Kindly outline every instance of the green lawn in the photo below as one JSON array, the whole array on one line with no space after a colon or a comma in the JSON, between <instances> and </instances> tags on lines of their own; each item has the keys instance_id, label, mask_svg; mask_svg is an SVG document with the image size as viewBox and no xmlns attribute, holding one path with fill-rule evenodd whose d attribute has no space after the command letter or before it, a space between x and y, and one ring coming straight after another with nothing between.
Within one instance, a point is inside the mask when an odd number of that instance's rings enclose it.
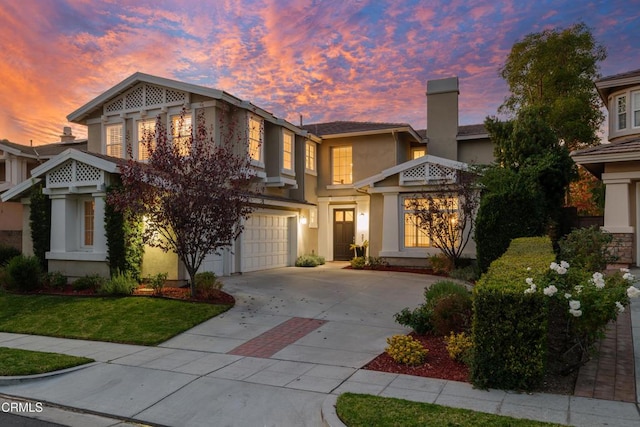
<instances>
[{"instance_id":1,"label":"green lawn","mask_svg":"<svg viewBox=\"0 0 640 427\"><path fill-rule=\"evenodd\" d=\"M349 427L388 427L395 426L399 427L450 426L467 426L489 427L496 426L525 427L562 426L558 424L553 424L483 413L464 409L452 408L433 404L414 402L398 399L358 394L346 393L339 396L336 407L338 416Z\"/></svg>"},{"instance_id":2,"label":"green lawn","mask_svg":"<svg viewBox=\"0 0 640 427\"><path fill-rule=\"evenodd\" d=\"M3 293L0 297L0 331L60 337L146 345L156 345L192 327L229 309L230 305L216 305L148 297L89 297L34 295L18 295Z\"/></svg>"},{"instance_id":3,"label":"green lawn","mask_svg":"<svg viewBox=\"0 0 640 427\"><path fill-rule=\"evenodd\" d=\"M0 347L0 376L11 376L30 375L44 373L59 370L93 362L94 360L89 358L72 356L55 353L31 351L19 349Z\"/></svg>"}]
</instances>

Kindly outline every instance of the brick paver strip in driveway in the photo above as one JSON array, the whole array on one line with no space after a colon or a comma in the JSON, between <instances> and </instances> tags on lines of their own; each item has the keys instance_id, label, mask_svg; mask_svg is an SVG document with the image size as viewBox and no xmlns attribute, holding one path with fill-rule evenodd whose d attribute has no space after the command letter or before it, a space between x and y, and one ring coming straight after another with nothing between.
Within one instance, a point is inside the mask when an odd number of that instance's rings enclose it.
<instances>
[{"instance_id":1,"label":"brick paver strip in driveway","mask_svg":"<svg viewBox=\"0 0 640 427\"><path fill-rule=\"evenodd\" d=\"M270 357L287 346L293 343L326 323L325 320L314 319L297 317L293 317L268 331L235 348L228 352L228 354L253 357L266 358Z\"/></svg>"}]
</instances>

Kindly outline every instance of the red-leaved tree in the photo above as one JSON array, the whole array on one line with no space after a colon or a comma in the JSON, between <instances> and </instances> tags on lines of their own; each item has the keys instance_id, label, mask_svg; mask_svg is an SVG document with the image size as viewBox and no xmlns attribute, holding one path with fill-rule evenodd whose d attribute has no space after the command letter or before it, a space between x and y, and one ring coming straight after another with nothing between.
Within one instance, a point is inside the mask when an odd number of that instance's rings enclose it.
<instances>
[{"instance_id":1,"label":"red-leaved tree","mask_svg":"<svg viewBox=\"0 0 640 427\"><path fill-rule=\"evenodd\" d=\"M226 136L226 141L216 142L206 124L203 109L198 109L193 131L168 133L162 121L158 117L155 130L146 131L142 143L148 154L148 163L143 163L130 159L121 168L122 190L109 195L109 202L119 210L127 210L144 218L145 226L143 238L148 245L176 253L185 266L190 278L191 295L195 295L195 274L208 254L219 253L221 249L230 246L242 231L241 219L246 219L253 209L250 202L254 174L245 141L230 131L220 133ZM178 127L184 127L184 115L184 111ZM182 135L173 138L169 135Z\"/></svg>"}]
</instances>

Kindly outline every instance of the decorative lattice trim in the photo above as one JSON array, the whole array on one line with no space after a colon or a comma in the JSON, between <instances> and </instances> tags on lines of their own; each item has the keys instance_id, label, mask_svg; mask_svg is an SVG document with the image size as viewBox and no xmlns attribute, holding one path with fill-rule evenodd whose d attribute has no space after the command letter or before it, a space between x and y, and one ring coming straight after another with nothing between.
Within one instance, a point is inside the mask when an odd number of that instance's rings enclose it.
<instances>
[{"instance_id":1,"label":"decorative lattice trim","mask_svg":"<svg viewBox=\"0 0 640 427\"><path fill-rule=\"evenodd\" d=\"M47 185L54 184L67 184L72 182L73 178L73 170L72 161L68 161L56 169L48 173L47 178Z\"/></svg>"},{"instance_id":2,"label":"decorative lattice trim","mask_svg":"<svg viewBox=\"0 0 640 427\"><path fill-rule=\"evenodd\" d=\"M94 184L99 184L103 183L103 171L100 169L84 163L73 160L69 160L57 168L47 174L47 187L61 187Z\"/></svg>"},{"instance_id":3,"label":"decorative lattice trim","mask_svg":"<svg viewBox=\"0 0 640 427\"><path fill-rule=\"evenodd\" d=\"M452 181L456 179L456 171L457 170L433 163L425 163L402 172L400 177L401 183L420 182L445 181Z\"/></svg>"},{"instance_id":4,"label":"decorative lattice trim","mask_svg":"<svg viewBox=\"0 0 640 427\"><path fill-rule=\"evenodd\" d=\"M189 95L187 92L179 91L148 84L139 84L118 98L105 105L104 110L105 114L110 113L117 113L127 111L133 111L165 104L170 105L180 105L189 102Z\"/></svg>"}]
</instances>

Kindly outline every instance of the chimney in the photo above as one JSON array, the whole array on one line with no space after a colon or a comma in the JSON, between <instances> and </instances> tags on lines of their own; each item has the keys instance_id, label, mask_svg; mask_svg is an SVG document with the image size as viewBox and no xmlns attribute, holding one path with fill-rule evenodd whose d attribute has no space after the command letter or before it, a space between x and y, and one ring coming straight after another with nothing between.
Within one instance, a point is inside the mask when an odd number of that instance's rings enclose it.
<instances>
[{"instance_id":1,"label":"chimney","mask_svg":"<svg viewBox=\"0 0 640 427\"><path fill-rule=\"evenodd\" d=\"M70 143L74 142L75 138L76 138L72 133L71 127L67 126L63 127L63 133L60 137L63 144L66 143Z\"/></svg>"},{"instance_id":2,"label":"chimney","mask_svg":"<svg viewBox=\"0 0 640 427\"><path fill-rule=\"evenodd\" d=\"M427 82L427 133L428 140L427 149L427 154L449 159L454 160L458 160L458 146L457 142L458 124L458 106L459 84L457 77L452 77L436 80L431 80Z\"/></svg>"}]
</instances>

